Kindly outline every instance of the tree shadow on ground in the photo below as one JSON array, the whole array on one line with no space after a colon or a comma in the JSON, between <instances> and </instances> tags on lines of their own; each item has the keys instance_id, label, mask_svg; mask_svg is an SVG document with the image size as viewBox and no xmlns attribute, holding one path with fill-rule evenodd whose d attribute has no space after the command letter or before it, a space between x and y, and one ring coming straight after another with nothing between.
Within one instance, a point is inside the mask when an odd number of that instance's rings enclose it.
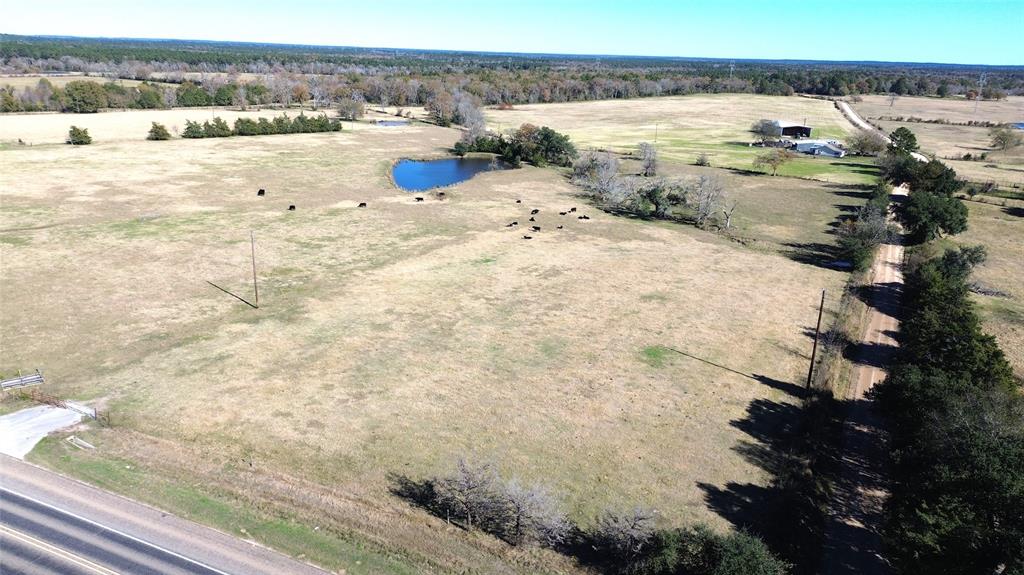
<instances>
[{"instance_id":1,"label":"tree shadow on ground","mask_svg":"<svg viewBox=\"0 0 1024 575\"><path fill-rule=\"evenodd\" d=\"M1002 210L1005 213L1011 216L1024 218L1024 207L1009 206L1011 207L1003 207Z\"/></svg>"},{"instance_id":2,"label":"tree shadow on ground","mask_svg":"<svg viewBox=\"0 0 1024 575\"><path fill-rule=\"evenodd\" d=\"M767 485L733 482L718 486L703 482L697 483L709 508L736 527L761 537L771 549L785 559L795 564L794 573L812 573L820 560L820 552L824 539L824 519L821 509L827 503L826 473L835 466L835 452L830 448L840 430L839 405L829 394L815 392L805 396L804 402L782 402L756 398L748 405L745 417L729 423L747 436L732 448L746 461L767 473L770 478Z\"/></svg>"},{"instance_id":3,"label":"tree shadow on ground","mask_svg":"<svg viewBox=\"0 0 1024 575\"><path fill-rule=\"evenodd\" d=\"M853 290L854 295L861 301L869 307L891 317L899 317L902 309L900 302L900 297L902 293L902 284L897 282L889 282L887 283L879 283L862 286Z\"/></svg>"},{"instance_id":4,"label":"tree shadow on ground","mask_svg":"<svg viewBox=\"0 0 1024 575\"><path fill-rule=\"evenodd\" d=\"M788 242L781 245L787 249L782 253L790 259L797 262L833 270L842 268L837 263L840 253L839 246L818 242Z\"/></svg>"}]
</instances>

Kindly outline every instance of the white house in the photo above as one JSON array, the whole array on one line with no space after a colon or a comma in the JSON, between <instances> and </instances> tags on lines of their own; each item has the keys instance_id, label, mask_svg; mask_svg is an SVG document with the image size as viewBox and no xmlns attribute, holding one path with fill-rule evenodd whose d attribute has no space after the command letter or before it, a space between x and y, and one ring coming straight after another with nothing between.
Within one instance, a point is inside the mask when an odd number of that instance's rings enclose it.
<instances>
[{"instance_id":1,"label":"white house","mask_svg":"<svg viewBox=\"0 0 1024 575\"><path fill-rule=\"evenodd\" d=\"M794 149L799 152L814 155L820 155L840 158L845 156L846 152L836 140L803 140L795 142Z\"/></svg>"}]
</instances>

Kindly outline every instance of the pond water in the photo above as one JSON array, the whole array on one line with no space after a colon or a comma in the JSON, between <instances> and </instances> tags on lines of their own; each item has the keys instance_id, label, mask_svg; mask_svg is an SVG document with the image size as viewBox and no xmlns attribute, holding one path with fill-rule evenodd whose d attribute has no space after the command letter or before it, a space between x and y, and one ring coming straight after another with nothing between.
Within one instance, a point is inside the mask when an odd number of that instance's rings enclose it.
<instances>
[{"instance_id":1,"label":"pond water","mask_svg":"<svg viewBox=\"0 0 1024 575\"><path fill-rule=\"evenodd\" d=\"M1024 122L1018 122L1013 124L1011 125L1017 129L1019 129L1024 130Z\"/></svg>"},{"instance_id":2,"label":"pond water","mask_svg":"<svg viewBox=\"0 0 1024 575\"><path fill-rule=\"evenodd\" d=\"M422 191L454 184L470 179L478 173L498 169L507 169L508 166L500 162L494 162L489 158L447 158L443 159L421 161L404 159L395 164L392 171L393 178L397 186L407 191Z\"/></svg>"},{"instance_id":3,"label":"pond water","mask_svg":"<svg viewBox=\"0 0 1024 575\"><path fill-rule=\"evenodd\" d=\"M410 125L410 121L406 120L377 120L375 125L382 126L406 126Z\"/></svg>"}]
</instances>

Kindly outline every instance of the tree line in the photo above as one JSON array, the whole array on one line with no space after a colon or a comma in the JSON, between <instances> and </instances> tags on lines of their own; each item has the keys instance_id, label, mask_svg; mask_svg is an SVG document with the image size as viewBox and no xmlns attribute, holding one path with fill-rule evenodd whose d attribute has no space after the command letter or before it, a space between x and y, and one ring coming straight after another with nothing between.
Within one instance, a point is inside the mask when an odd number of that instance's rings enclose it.
<instances>
[{"instance_id":1,"label":"tree line","mask_svg":"<svg viewBox=\"0 0 1024 575\"><path fill-rule=\"evenodd\" d=\"M888 502L889 521L886 536L890 558L901 573L977 574L982 573L1024 573L1024 391L992 335L984 334L967 283L972 269L984 261L985 253L982 247L962 247L935 257L919 256L910 260L902 302L905 311L898 338L900 346L888 377L876 388L875 395L890 424L894 482Z\"/></svg>"},{"instance_id":2,"label":"tree line","mask_svg":"<svg viewBox=\"0 0 1024 575\"><path fill-rule=\"evenodd\" d=\"M162 89L163 106L313 103L327 106L349 98L381 105L425 105L445 93L466 92L486 105L576 101L727 92L791 95L795 92L832 96L883 93L946 96L975 94L990 100L1024 92L1024 70L988 67L985 88L977 86L977 69L961 66L905 65L744 61L731 67L720 61L677 58L635 58L482 54L401 50L387 51L364 49L205 42L68 39L46 39L6 35L0 43L0 71L11 73L75 72L108 77L182 84L193 81L207 94ZM44 86L0 93L0 111L73 110L51 101ZM105 84L111 107L160 107L151 94L144 103Z\"/></svg>"},{"instance_id":3,"label":"tree line","mask_svg":"<svg viewBox=\"0 0 1024 575\"><path fill-rule=\"evenodd\" d=\"M301 114L292 119L285 114L270 119L263 117L255 119L247 118L237 118L232 128L221 117L215 117L210 121L205 121L201 124L196 121L186 120L186 127L181 133L182 138L191 139L224 137L303 133L335 132L343 130L340 121L335 118L330 118L323 114L311 117ZM165 127L154 122L147 139L158 140L169 139L163 136L168 135Z\"/></svg>"},{"instance_id":4,"label":"tree line","mask_svg":"<svg viewBox=\"0 0 1024 575\"><path fill-rule=\"evenodd\" d=\"M392 492L412 502L436 516L471 530L480 530L515 546L541 546L569 555L605 573L644 575L782 575L788 572L789 565L775 556L760 539L741 531L722 535L701 524L688 527L658 527L656 512L643 507L605 509L587 526L575 524L566 514L559 494L545 486L500 474L494 463L459 458L449 473L417 481L401 476L393 476Z\"/></svg>"}]
</instances>

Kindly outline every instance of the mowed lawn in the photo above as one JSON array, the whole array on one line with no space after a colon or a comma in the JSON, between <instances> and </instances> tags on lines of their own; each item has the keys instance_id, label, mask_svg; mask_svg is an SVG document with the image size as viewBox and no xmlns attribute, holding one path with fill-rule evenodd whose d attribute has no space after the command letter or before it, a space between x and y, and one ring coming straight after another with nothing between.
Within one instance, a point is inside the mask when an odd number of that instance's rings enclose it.
<instances>
[{"instance_id":1,"label":"mowed lawn","mask_svg":"<svg viewBox=\"0 0 1024 575\"><path fill-rule=\"evenodd\" d=\"M390 185L387 166L397 158L440 154L458 138L458 131L427 126L381 128L363 124L340 133L157 142L111 138L89 146L25 146L0 150L0 280L3 350L0 372L43 369L48 393L91 402L110 412L114 427L85 434L99 449L88 453L49 444L37 460L351 573L418 571L535 572L566 567L550 554L512 549L484 536L455 531L390 494L395 474L416 479L444 471L460 454L496 461L503 472L544 483L563 495L568 512L585 524L603 507L653 506L667 525L702 520L722 529L729 524L706 502L707 486L762 485L769 479L747 447L772 433L747 417L752 406L775 406L783 413L805 372L820 289L837 294L847 275L742 245L692 227L615 217L591 208L558 171L534 168L488 173L421 203ZM741 208L743 226L777 242L823 240L829 205L852 199L827 196L799 231L803 203L782 177L742 176L762 183L760 202L779 192L789 231L772 231L771 215ZM205 499L238 505L277 526L265 528L203 511ZM207 284L211 281L248 299L251 293L250 232L255 233L260 309L253 309ZM527 221L530 209L540 209L532 241L506 223ZM101 114L88 118L131 125L133 135L142 121ZM572 205L592 218L586 222L557 215ZM746 119L721 132L726 140L741 135ZM670 346L698 359L666 352ZM630 111L617 120L625 131Z\"/></svg>"},{"instance_id":2,"label":"mowed lawn","mask_svg":"<svg viewBox=\"0 0 1024 575\"><path fill-rule=\"evenodd\" d=\"M642 141L655 143L662 159L693 165L700 153L707 154L713 166L752 171L754 158L764 149L749 146L756 138L749 130L752 124L762 118L805 122L813 127L812 137L843 139L855 129L830 102L800 97L779 97L744 94L720 94L554 104L517 105L513 110L486 110L487 125L493 129L506 130L527 122L551 127L569 134L579 147L631 151ZM844 184L864 184L873 182L875 171L868 161L852 157L837 159L799 155L796 159L780 168L779 175L803 177Z\"/></svg>"},{"instance_id":3,"label":"mowed lawn","mask_svg":"<svg viewBox=\"0 0 1024 575\"><path fill-rule=\"evenodd\" d=\"M1005 100L974 102L961 98L899 97L889 107L889 99L883 96L864 96L863 101L852 105L862 115L889 132L903 126L915 133L923 153L933 154L956 170L963 178L978 182L995 182L1005 187L1024 186L1024 146L1004 151L992 149L989 128L959 125L883 120L877 118L914 117L929 120L945 120L958 123L974 121L1004 123L1024 122L1024 97L1009 97ZM987 159L980 161L965 161L960 159L966 154L976 156L987 152Z\"/></svg>"}]
</instances>

